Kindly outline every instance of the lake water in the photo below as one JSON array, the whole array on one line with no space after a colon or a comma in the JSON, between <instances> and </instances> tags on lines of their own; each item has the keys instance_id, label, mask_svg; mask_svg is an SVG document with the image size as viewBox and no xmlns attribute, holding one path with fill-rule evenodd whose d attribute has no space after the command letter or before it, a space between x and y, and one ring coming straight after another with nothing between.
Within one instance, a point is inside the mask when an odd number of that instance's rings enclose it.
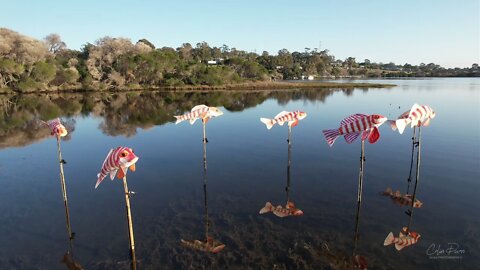
<instances>
[{"instance_id":1,"label":"lake water","mask_svg":"<svg viewBox=\"0 0 480 270\"><path fill-rule=\"evenodd\" d=\"M128 173L129 188L137 193L131 199L137 258L140 269L344 269L352 253L356 215L360 141L349 145L340 137L331 149L323 137L321 130L337 128L342 118L355 113L380 114L393 119L417 103L430 105L437 113L430 126L422 128L422 150L420 179L416 196L425 204L414 212L411 229L421 234L420 242L399 252L383 243L389 231L397 234L408 222L407 209L378 194L388 187L405 192L409 173L412 130L408 127L403 135L393 132L387 124L380 126L381 139L375 144L365 143L366 159L357 253L366 258L370 269L472 269L480 265L480 79L447 79L402 80L374 81L397 84L394 88L383 89L266 91L195 93L124 93L0 96L0 246L0 269L67 269L60 261L69 248L59 176L56 142L46 129L39 128L36 120L60 116L67 124L71 134L62 144L72 228L76 235L73 244L74 258L86 269L128 269L129 251L122 181L105 181L95 190L96 176L109 149L122 145L132 147L140 158L135 172ZM181 114L197 104L217 105L225 114L207 123L209 234L227 246L217 255L181 247L180 239L205 240L202 123L174 125L173 115ZM304 216L279 218L270 213L261 215L257 212L268 202L285 205L287 172L287 126L276 126L269 130L259 121L260 117L274 117L279 111L304 110L308 115L292 132L290 199L304 212ZM451 252L445 257L434 257L449 247L449 242L458 244L459 259ZM429 257L428 250L433 244L438 252Z\"/></svg>"}]
</instances>

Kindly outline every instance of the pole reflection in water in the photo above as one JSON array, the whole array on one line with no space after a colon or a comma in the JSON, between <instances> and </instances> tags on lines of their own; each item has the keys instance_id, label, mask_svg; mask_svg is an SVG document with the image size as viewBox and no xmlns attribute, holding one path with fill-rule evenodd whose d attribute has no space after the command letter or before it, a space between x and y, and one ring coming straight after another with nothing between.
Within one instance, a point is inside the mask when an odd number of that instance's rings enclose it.
<instances>
[{"instance_id":1,"label":"pole reflection in water","mask_svg":"<svg viewBox=\"0 0 480 270\"><path fill-rule=\"evenodd\" d=\"M187 240L181 239L180 241L183 246L201 251L213 253L217 253L221 251L225 248L225 244L224 244L219 241L214 239L209 233L210 226L208 210L208 199L207 186L208 182L207 171L207 148L206 146L208 141L206 135L206 123L208 120L208 118L202 119L203 127L203 180L204 202L204 206L205 214L204 218L205 232L205 241L197 240Z\"/></svg>"},{"instance_id":2,"label":"pole reflection in water","mask_svg":"<svg viewBox=\"0 0 480 270\"><path fill-rule=\"evenodd\" d=\"M279 205L275 206L270 202L266 202L265 206L259 211L260 214L264 214L270 212L271 212L278 217L299 216L303 215L303 211L297 208L294 203L290 199L290 192L291 178L290 174L291 170L291 142L292 138L291 135L292 127L290 124L288 127L288 137L287 141L288 145L288 150L287 173L287 180L285 189L286 193L286 203L285 207Z\"/></svg>"}]
</instances>

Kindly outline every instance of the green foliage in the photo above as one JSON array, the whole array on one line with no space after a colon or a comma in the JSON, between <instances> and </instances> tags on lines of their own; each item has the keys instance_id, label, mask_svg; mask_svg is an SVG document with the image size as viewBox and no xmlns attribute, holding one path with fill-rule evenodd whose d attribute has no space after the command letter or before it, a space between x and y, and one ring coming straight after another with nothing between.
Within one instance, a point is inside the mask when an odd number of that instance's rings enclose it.
<instances>
[{"instance_id":1,"label":"green foliage","mask_svg":"<svg viewBox=\"0 0 480 270\"><path fill-rule=\"evenodd\" d=\"M205 85L213 86L258 81L299 79L310 76L319 77L342 77L346 76L365 77L454 76L480 76L480 70L477 63L465 69L445 69L433 63L423 63L417 66L407 64L403 65L375 63L367 59L360 63L353 57L349 57L344 60L337 60L326 50L320 51L306 47L304 52L291 52L286 49L280 49L276 55L271 55L266 51L259 55L253 52L244 51L224 45L220 47L212 47L206 42L201 42L193 46L187 42L175 49L167 47L157 48L147 39L141 39L134 46L129 39L105 37L99 39L93 44L87 43L78 51L66 49L59 36L54 34L49 35L46 39L53 54L49 53L44 43L20 35L7 29L0 28L2 35L13 38L6 39L7 47L11 49L0 57L0 88L5 93L9 88L19 92L32 92L40 90L65 89L75 89L81 85L84 89L95 90L103 90L116 88L125 89L145 89L165 86L174 87ZM25 51L19 51L13 39L30 48Z\"/></svg>"},{"instance_id":2,"label":"green foliage","mask_svg":"<svg viewBox=\"0 0 480 270\"><path fill-rule=\"evenodd\" d=\"M55 65L47 62L38 62L34 64L31 74L31 76L36 82L43 83L47 84L55 78L56 73L56 69Z\"/></svg>"}]
</instances>

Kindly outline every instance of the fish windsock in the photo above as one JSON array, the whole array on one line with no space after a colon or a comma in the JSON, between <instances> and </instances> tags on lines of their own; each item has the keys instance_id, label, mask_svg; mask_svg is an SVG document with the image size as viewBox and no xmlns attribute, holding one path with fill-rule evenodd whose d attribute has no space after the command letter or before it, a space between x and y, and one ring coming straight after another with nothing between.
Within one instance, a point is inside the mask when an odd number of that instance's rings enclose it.
<instances>
[{"instance_id":1,"label":"fish windsock","mask_svg":"<svg viewBox=\"0 0 480 270\"><path fill-rule=\"evenodd\" d=\"M259 211L259 214L263 214L265 213L272 212L274 208L274 206L269 202L267 202L263 208Z\"/></svg>"},{"instance_id":2,"label":"fish windsock","mask_svg":"<svg viewBox=\"0 0 480 270\"><path fill-rule=\"evenodd\" d=\"M262 118L260 118L260 121L266 125L267 129L269 129L269 130L273 127L276 122L274 119Z\"/></svg>"},{"instance_id":3,"label":"fish windsock","mask_svg":"<svg viewBox=\"0 0 480 270\"><path fill-rule=\"evenodd\" d=\"M387 246L393 244L394 242L395 237L394 236L392 232L390 232L387 236L385 240L384 241L384 246Z\"/></svg>"},{"instance_id":4,"label":"fish windsock","mask_svg":"<svg viewBox=\"0 0 480 270\"><path fill-rule=\"evenodd\" d=\"M118 147L114 149L111 149L103 163L100 173L97 174L97 181L95 187L96 189L98 186L109 173L110 179L113 180L117 174L118 178L122 178L126 175L127 169L135 171L135 164L138 160L138 156L135 155L133 149L126 147Z\"/></svg>"},{"instance_id":5,"label":"fish windsock","mask_svg":"<svg viewBox=\"0 0 480 270\"><path fill-rule=\"evenodd\" d=\"M338 129L331 129L329 130L324 130L322 131L328 144L330 147L333 146L333 145L335 141L340 135L340 133Z\"/></svg>"},{"instance_id":6,"label":"fish windsock","mask_svg":"<svg viewBox=\"0 0 480 270\"><path fill-rule=\"evenodd\" d=\"M44 121L40 121L47 126L48 126L51 131L51 134L55 136L64 137L68 134L67 130L63 124L61 122L59 118L55 118L57 119L53 119L46 122Z\"/></svg>"}]
</instances>

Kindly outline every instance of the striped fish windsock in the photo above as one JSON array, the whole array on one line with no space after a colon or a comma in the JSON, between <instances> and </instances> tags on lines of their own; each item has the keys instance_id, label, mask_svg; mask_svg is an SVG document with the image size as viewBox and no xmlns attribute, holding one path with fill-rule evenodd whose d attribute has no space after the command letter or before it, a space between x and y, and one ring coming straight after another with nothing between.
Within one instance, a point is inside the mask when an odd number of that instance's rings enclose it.
<instances>
[{"instance_id":1,"label":"striped fish windsock","mask_svg":"<svg viewBox=\"0 0 480 270\"><path fill-rule=\"evenodd\" d=\"M369 115L361 114L354 114L342 120L338 129L324 130L323 129L323 133L328 144L332 146L337 138L343 135L347 143L351 143L357 139L362 132L362 140L368 139L371 144L375 143L380 138L380 134L377 128L384 123L388 119L382 115L376 114Z\"/></svg>"},{"instance_id":2,"label":"striped fish windsock","mask_svg":"<svg viewBox=\"0 0 480 270\"><path fill-rule=\"evenodd\" d=\"M307 115L306 113L302 111L297 110L292 112L284 111L283 111L276 115L273 119L265 118L260 118L260 121L266 125L267 129L271 129L277 122L281 127L287 121L289 126L294 127L298 124L299 120L303 120Z\"/></svg>"},{"instance_id":3,"label":"striped fish windsock","mask_svg":"<svg viewBox=\"0 0 480 270\"><path fill-rule=\"evenodd\" d=\"M209 119L213 117L217 117L223 115L222 111L215 107L209 107L205 105L201 104L203 105L198 105L192 108L190 112L183 114L184 115L174 116L176 119L175 125L185 120L189 120L190 124L194 124L197 119L203 119L201 120L205 122Z\"/></svg>"},{"instance_id":4,"label":"striped fish windsock","mask_svg":"<svg viewBox=\"0 0 480 270\"><path fill-rule=\"evenodd\" d=\"M110 178L112 181L117 173L118 178L122 179L126 174L128 168L133 171L135 171L135 164L138 160L138 157L134 153L133 149L126 147L118 147L114 149L111 149L103 163L99 174L97 174L97 181L95 187L96 189L98 186L108 174L110 174Z\"/></svg>"},{"instance_id":5,"label":"striped fish windsock","mask_svg":"<svg viewBox=\"0 0 480 270\"><path fill-rule=\"evenodd\" d=\"M53 119L46 122L42 121L44 124L48 126L51 131L51 134L55 136L64 137L68 134L67 130L63 124L61 122L59 118L55 118L57 119Z\"/></svg>"},{"instance_id":6,"label":"striped fish windsock","mask_svg":"<svg viewBox=\"0 0 480 270\"><path fill-rule=\"evenodd\" d=\"M415 126L427 126L430 124L430 120L434 118L436 115L433 109L427 105L422 105L414 104L410 110L405 112L398 117L397 120L391 120L390 123L392 130L398 129L399 133L403 134L404 130L409 123L412 129Z\"/></svg>"},{"instance_id":7,"label":"striped fish windsock","mask_svg":"<svg viewBox=\"0 0 480 270\"><path fill-rule=\"evenodd\" d=\"M395 244L395 248L399 251L406 247L407 247L414 244L418 242L418 241L421 236L416 232L410 232L406 233L406 226L402 229L404 230L399 233L399 237L394 237L393 233L391 232L389 233L384 241L384 246L389 246L387 245Z\"/></svg>"}]
</instances>

